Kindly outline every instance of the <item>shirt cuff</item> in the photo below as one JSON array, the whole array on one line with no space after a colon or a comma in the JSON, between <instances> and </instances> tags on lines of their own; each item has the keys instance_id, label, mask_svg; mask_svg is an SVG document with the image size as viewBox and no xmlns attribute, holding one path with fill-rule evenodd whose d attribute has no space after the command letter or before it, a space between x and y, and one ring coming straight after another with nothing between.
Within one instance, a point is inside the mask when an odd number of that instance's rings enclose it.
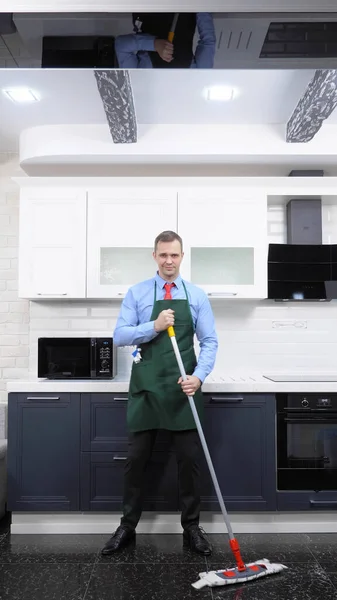
<instances>
[{"instance_id":1,"label":"shirt cuff","mask_svg":"<svg viewBox=\"0 0 337 600\"><path fill-rule=\"evenodd\" d=\"M143 37L141 45L142 47L142 51L146 51L148 52L155 51L154 43L156 38L151 36L144 36L144 39Z\"/></svg>"},{"instance_id":2,"label":"shirt cuff","mask_svg":"<svg viewBox=\"0 0 337 600\"><path fill-rule=\"evenodd\" d=\"M196 367L195 371L193 372L193 376L194 376L198 377L201 382L202 385L206 377L206 375L204 371L200 368Z\"/></svg>"}]
</instances>

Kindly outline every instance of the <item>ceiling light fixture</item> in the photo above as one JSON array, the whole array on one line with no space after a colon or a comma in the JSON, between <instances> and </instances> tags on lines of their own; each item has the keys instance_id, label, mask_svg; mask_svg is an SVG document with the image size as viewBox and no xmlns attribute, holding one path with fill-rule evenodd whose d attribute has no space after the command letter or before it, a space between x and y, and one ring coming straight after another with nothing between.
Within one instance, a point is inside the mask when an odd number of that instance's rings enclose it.
<instances>
[{"instance_id":1,"label":"ceiling light fixture","mask_svg":"<svg viewBox=\"0 0 337 600\"><path fill-rule=\"evenodd\" d=\"M237 95L237 90L231 87L227 86L222 86L212 86L206 89L206 99L214 101L229 101L234 99Z\"/></svg>"},{"instance_id":2,"label":"ceiling light fixture","mask_svg":"<svg viewBox=\"0 0 337 600\"><path fill-rule=\"evenodd\" d=\"M35 92L30 89L26 88L14 88L12 89L4 89L3 91L6 96L12 101L16 103L29 103L36 102L40 100L39 96Z\"/></svg>"}]
</instances>

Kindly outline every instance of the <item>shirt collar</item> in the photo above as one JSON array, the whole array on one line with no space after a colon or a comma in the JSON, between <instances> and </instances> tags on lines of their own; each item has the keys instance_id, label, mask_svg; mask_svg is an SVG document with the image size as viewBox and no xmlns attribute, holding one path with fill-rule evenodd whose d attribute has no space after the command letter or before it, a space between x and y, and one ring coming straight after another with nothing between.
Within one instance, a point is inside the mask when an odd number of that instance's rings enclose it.
<instances>
[{"instance_id":1,"label":"shirt collar","mask_svg":"<svg viewBox=\"0 0 337 600\"><path fill-rule=\"evenodd\" d=\"M162 289L164 288L165 283L167 283L159 274L157 271L155 278L155 280L159 288ZM181 285L182 279L181 280L181 275L177 275L179 276L173 281L172 281L178 289Z\"/></svg>"}]
</instances>

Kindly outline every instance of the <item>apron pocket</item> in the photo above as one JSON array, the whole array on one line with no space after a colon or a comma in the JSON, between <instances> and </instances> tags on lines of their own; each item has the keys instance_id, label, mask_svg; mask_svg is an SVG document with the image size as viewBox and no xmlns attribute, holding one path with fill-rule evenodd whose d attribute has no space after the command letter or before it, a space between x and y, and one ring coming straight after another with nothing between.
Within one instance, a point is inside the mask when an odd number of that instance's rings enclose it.
<instances>
[{"instance_id":1,"label":"apron pocket","mask_svg":"<svg viewBox=\"0 0 337 600\"><path fill-rule=\"evenodd\" d=\"M137 394L146 391L150 390L152 385L152 366L148 362L141 362L133 364L130 382L129 391L129 395Z\"/></svg>"}]
</instances>

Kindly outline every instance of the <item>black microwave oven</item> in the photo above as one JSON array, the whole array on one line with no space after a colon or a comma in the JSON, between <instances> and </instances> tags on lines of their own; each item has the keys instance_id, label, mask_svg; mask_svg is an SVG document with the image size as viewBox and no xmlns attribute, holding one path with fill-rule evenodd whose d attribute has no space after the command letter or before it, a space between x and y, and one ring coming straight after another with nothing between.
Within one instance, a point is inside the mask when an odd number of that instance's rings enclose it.
<instances>
[{"instance_id":1,"label":"black microwave oven","mask_svg":"<svg viewBox=\"0 0 337 600\"><path fill-rule=\"evenodd\" d=\"M57 379L112 379L116 374L116 348L113 344L113 339L108 337L100 338L70 338L48 338L38 338L38 378Z\"/></svg>"}]
</instances>

